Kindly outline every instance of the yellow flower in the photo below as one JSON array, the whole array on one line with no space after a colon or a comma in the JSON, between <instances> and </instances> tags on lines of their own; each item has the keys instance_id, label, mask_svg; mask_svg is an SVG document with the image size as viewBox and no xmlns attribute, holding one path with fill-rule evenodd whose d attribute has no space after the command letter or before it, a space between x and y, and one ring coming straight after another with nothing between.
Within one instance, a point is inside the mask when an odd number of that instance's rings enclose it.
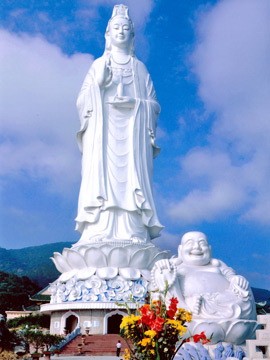
<instances>
[{"instance_id":1,"label":"yellow flower","mask_svg":"<svg viewBox=\"0 0 270 360\"><path fill-rule=\"evenodd\" d=\"M183 322L190 322L192 319L192 314L188 311L182 308L178 308L177 311L176 315L176 319L179 320Z\"/></svg>"},{"instance_id":2,"label":"yellow flower","mask_svg":"<svg viewBox=\"0 0 270 360\"><path fill-rule=\"evenodd\" d=\"M186 312L186 320L187 322L191 322L192 318L192 314L190 312Z\"/></svg>"},{"instance_id":3,"label":"yellow flower","mask_svg":"<svg viewBox=\"0 0 270 360\"><path fill-rule=\"evenodd\" d=\"M178 332L181 337L187 330L187 328L182 325L180 321L171 319L168 319L166 322L166 324L168 324L175 328Z\"/></svg>"},{"instance_id":4,"label":"yellow flower","mask_svg":"<svg viewBox=\"0 0 270 360\"><path fill-rule=\"evenodd\" d=\"M129 350L127 349L124 350L124 355L123 356L124 360L130 360L131 359L131 355Z\"/></svg>"},{"instance_id":5,"label":"yellow flower","mask_svg":"<svg viewBox=\"0 0 270 360\"><path fill-rule=\"evenodd\" d=\"M128 316L124 316L122 319L122 321L120 325L120 329L124 329L126 327L130 326L134 326L134 325L140 318L140 316L136 316L132 314Z\"/></svg>"},{"instance_id":6,"label":"yellow flower","mask_svg":"<svg viewBox=\"0 0 270 360\"><path fill-rule=\"evenodd\" d=\"M143 338L140 342L140 344L144 347L148 346L151 342L151 339L149 338Z\"/></svg>"},{"instance_id":7,"label":"yellow flower","mask_svg":"<svg viewBox=\"0 0 270 360\"><path fill-rule=\"evenodd\" d=\"M155 332L157 331L152 330L149 330L145 331L144 335L145 333L145 335L150 337L151 339L155 337L157 333Z\"/></svg>"}]
</instances>

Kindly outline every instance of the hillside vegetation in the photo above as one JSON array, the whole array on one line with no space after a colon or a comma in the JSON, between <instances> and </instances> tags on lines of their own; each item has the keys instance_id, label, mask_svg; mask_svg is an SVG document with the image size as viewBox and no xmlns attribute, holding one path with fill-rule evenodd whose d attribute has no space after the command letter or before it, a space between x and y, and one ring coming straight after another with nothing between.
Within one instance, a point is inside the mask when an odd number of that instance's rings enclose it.
<instances>
[{"instance_id":1,"label":"hillside vegetation","mask_svg":"<svg viewBox=\"0 0 270 360\"><path fill-rule=\"evenodd\" d=\"M33 295L39 290L39 286L32 281L26 276L20 277L16 275L7 273L0 271L0 314L7 310L23 310L23 306L27 307L33 305L33 301L29 300L29 296Z\"/></svg>"},{"instance_id":2,"label":"hillside vegetation","mask_svg":"<svg viewBox=\"0 0 270 360\"><path fill-rule=\"evenodd\" d=\"M40 288L44 288L51 282L55 280L59 275L59 274L50 258L53 256L53 252L59 252L61 253L64 247L71 247L72 243L68 242L62 242L58 243L55 243L38 246L28 247L20 249L12 249L8 250L0 247L0 271L13 274L20 276L26 276L39 285Z\"/></svg>"}]
</instances>

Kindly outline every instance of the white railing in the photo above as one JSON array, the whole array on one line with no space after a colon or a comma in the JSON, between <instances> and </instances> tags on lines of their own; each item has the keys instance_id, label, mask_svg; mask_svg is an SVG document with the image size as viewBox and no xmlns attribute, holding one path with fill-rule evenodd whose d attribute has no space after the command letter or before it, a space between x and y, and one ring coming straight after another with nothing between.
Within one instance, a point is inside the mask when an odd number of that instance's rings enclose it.
<instances>
[{"instance_id":1,"label":"white railing","mask_svg":"<svg viewBox=\"0 0 270 360\"><path fill-rule=\"evenodd\" d=\"M52 346L49 351L60 350L69 343L80 334L81 334L81 330L80 326L78 327L77 327L70 333L56 346Z\"/></svg>"}]
</instances>

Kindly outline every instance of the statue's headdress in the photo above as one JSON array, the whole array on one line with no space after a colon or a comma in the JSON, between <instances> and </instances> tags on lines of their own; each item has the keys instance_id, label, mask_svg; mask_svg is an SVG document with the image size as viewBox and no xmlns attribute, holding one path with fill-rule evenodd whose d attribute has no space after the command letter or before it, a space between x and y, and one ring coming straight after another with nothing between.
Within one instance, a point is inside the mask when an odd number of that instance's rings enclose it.
<instances>
[{"instance_id":1,"label":"statue's headdress","mask_svg":"<svg viewBox=\"0 0 270 360\"><path fill-rule=\"evenodd\" d=\"M117 16L125 18L130 20L128 7L122 4L118 5L115 5L113 10L112 15L110 20L111 20L115 17Z\"/></svg>"}]
</instances>

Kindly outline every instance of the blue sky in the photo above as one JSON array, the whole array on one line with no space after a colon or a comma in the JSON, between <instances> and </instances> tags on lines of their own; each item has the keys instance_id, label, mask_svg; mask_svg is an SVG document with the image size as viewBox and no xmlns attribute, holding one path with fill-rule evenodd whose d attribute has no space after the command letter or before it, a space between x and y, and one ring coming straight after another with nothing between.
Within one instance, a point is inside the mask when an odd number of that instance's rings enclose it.
<instances>
[{"instance_id":1,"label":"blue sky","mask_svg":"<svg viewBox=\"0 0 270 360\"><path fill-rule=\"evenodd\" d=\"M252 286L270 289L270 143L269 139L270 129L270 2L266 0L185 1L149 0L121 1L129 6L136 32L136 54L146 65L153 79L162 111L159 119L158 142L163 151L155 161L154 188L159 217L165 228L156 244L175 253L182 233L191 230L201 230L207 234L213 250L213 256L221 259L248 278ZM0 34L1 40L0 114L1 122L0 149L1 201L0 246L10 249L63 241L77 241L79 236L74 229L80 178L80 155L74 135L80 126L75 104L78 92L91 62L102 54L104 47L104 32L114 4L119 3L112 0L41 0L15 1L2 0Z\"/></svg>"}]
</instances>

